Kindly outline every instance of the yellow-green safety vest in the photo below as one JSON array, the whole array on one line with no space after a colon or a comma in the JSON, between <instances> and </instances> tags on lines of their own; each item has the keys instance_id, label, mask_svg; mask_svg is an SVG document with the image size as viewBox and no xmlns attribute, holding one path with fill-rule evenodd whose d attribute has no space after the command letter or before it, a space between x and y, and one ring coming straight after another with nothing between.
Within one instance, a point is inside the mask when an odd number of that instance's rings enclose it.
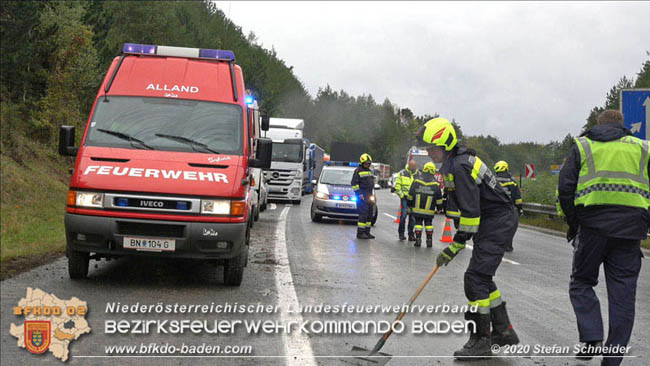
<instances>
[{"instance_id":1,"label":"yellow-green safety vest","mask_svg":"<svg viewBox=\"0 0 650 366\"><path fill-rule=\"evenodd\" d=\"M575 140L581 156L581 167L574 201L575 205L620 205L647 209L650 205L650 194L649 179L647 170L649 154L648 142L632 136L625 136L616 140L604 142L591 140L585 137L580 137Z\"/></svg>"}]
</instances>

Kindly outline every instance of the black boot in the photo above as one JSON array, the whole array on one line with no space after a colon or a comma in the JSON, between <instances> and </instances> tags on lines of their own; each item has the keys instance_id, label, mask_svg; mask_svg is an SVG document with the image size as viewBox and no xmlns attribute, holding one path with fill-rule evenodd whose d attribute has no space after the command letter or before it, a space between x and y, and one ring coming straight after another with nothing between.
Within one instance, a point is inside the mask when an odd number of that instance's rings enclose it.
<instances>
[{"instance_id":1,"label":"black boot","mask_svg":"<svg viewBox=\"0 0 650 366\"><path fill-rule=\"evenodd\" d=\"M432 247L432 233L430 236L428 233L426 240L427 247L430 248Z\"/></svg>"},{"instance_id":2,"label":"black boot","mask_svg":"<svg viewBox=\"0 0 650 366\"><path fill-rule=\"evenodd\" d=\"M467 312L465 312L465 320L473 320L476 325L475 330L470 334L470 338L463 348L453 353L453 356L458 360L474 360L493 356L491 349L490 336L490 314L482 314Z\"/></svg>"},{"instance_id":3,"label":"black boot","mask_svg":"<svg viewBox=\"0 0 650 366\"><path fill-rule=\"evenodd\" d=\"M420 247L421 245L421 237L417 237L416 235L416 241L415 239L414 247Z\"/></svg>"},{"instance_id":4,"label":"black boot","mask_svg":"<svg viewBox=\"0 0 650 366\"><path fill-rule=\"evenodd\" d=\"M416 239L414 235L413 234L409 234L408 239L408 241L415 241Z\"/></svg>"},{"instance_id":5,"label":"black boot","mask_svg":"<svg viewBox=\"0 0 650 366\"><path fill-rule=\"evenodd\" d=\"M401 240L402 241L407 239L404 235L404 233L399 233L399 240Z\"/></svg>"},{"instance_id":6,"label":"black boot","mask_svg":"<svg viewBox=\"0 0 650 366\"><path fill-rule=\"evenodd\" d=\"M375 239L375 236L370 233L370 229L367 229L366 231L366 235L367 235L369 239Z\"/></svg>"},{"instance_id":7,"label":"black boot","mask_svg":"<svg viewBox=\"0 0 650 366\"><path fill-rule=\"evenodd\" d=\"M595 356L599 356L602 352L602 341L591 341L589 342L585 342L582 346L579 353L575 355L577 360L591 360Z\"/></svg>"},{"instance_id":8,"label":"black boot","mask_svg":"<svg viewBox=\"0 0 650 366\"><path fill-rule=\"evenodd\" d=\"M363 231L358 231L357 234L357 238L360 239L370 239L370 238L365 230Z\"/></svg>"},{"instance_id":9,"label":"black boot","mask_svg":"<svg viewBox=\"0 0 650 366\"><path fill-rule=\"evenodd\" d=\"M496 344L500 346L519 344L519 339L510 322L506 308L506 303L502 302L499 306L492 308L490 312L492 324L492 331L491 338L492 344Z\"/></svg>"}]
</instances>

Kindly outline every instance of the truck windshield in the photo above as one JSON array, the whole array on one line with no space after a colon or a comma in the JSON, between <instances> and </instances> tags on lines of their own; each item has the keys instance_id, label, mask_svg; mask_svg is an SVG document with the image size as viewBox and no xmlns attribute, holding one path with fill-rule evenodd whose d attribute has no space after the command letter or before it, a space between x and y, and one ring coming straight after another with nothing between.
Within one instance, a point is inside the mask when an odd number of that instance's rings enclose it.
<instances>
[{"instance_id":1,"label":"truck windshield","mask_svg":"<svg viewBox=\"0 0 650 366\"><path fill-rule=\"evenodd\" d=\"M303 144L298 144L278 143L274 142L272 148L272 161L283 162L302 162L303 158Z\"/></svg>"},{"instance_id":2,"label":"truck windshield","mask_svg":"<svg viewBox=\"0 0 650 366\"><path fill-rule=\"evenodd\" d=\"M111 96L106 103L102 100L98 101L91 120L85 144L91 146L100 146L126 148L141 148L140 144L134 144L133 141L139 141L156 150L227 154L232 155L242 155L243 146L243 121L242 108L237 105L190 100L125 96Z\"/></svg>"},{"instance_id":3,"label":"truck windshield","mask_svg":"<svg viewBox=\"0 0 650 366\"><path fill-rule=\"evenodd\" d=\"M416 161L417 169L421 171L424 167L425 164L432 161L428 155L411 155L411 158Z\"/></svg>"},{"instance_id":4,"label":"truck windshield","mask_svg":"<svg viewBox=\"0 0 650 366\"><path fill-rule=\"evenodd\" d=\"M351 183L354 171L353 169L323 169L319 184L320 183L324 184L339 185L351 185Z\"/></svg>"}]
</instances>

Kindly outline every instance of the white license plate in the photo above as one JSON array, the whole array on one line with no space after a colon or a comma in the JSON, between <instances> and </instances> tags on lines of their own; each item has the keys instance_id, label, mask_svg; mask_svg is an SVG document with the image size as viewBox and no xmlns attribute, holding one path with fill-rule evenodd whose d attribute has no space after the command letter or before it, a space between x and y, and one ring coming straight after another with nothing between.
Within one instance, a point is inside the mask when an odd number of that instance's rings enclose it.
<instances>
[{"instance_id":1,"label":"white license plate","mask_svg":"<svg viewBox=\"0 0 650 366\"><path fill-rule=\"evenodd\" d=\"M127 249L131 249L143 251L175 251L175 240L171 239L155 239L151 238L131 237L123 237L123 248Z\"/></svg>"},{"instance_id":2,"label":"white license plate","mask_svg":"<svg viewBox=\"0 0 650 366\"><path fill-rule=\"evenodd\" d=\"M356 205L355 204L343 203L336 203L336 208L351 209L355 209L356 207Z\"/></svg>"}]
</instances>

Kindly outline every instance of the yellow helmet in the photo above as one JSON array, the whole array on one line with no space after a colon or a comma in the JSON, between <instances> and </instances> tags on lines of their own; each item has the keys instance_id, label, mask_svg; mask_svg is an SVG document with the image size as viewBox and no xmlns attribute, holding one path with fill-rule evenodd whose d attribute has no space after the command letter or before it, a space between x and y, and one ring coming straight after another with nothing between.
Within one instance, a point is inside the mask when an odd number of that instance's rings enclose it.
<instances>
[{"instance_id":1,"label":"yellow helmet","mask_svg":"<svg viewBox=\"0 0 650 366\"><path fill-rule=\"evenodd\" d=\"M426 144L432 144L443 148L447 151L451 150L456 146L457 142L456 132L451 122L444 118L438 117L428 121L422 126L418 132L417 139L421 147L426 146Z\"/></svg>"},{"instance_id":2,"label":"yellow helmet","mask_svg":"<svg viewBox=\"0 0 650 366\"><path fill-rule=\"evenodd\" d=\"M504 172L509 170L509 167L507 162L505 161L498 161L494 166L494 167L495 172Z\"/></svg>"},{"instance_id":3,"label":"yellow helmet","mask_svg":"<svg viewBox=\"0 0 650 366\"><path fill-rule=\"evenodd\" d=\"M435 174L436 172L436 167L434 163L432 162L428 162L424 165L423 170L423 171L431 174Z\"/></svg>"},{"instance_id":4,"label":"yellow helmet","mask_svg":"<svg viewBox=\"0 0 650 366\"><path fill-rule=\"evenodd\" d=\"M361 164L365 163L366 162L372 162L372 159L370 155L366 153L365 153L361 155L359 160Z\"/></svg>"}]
</instances>

